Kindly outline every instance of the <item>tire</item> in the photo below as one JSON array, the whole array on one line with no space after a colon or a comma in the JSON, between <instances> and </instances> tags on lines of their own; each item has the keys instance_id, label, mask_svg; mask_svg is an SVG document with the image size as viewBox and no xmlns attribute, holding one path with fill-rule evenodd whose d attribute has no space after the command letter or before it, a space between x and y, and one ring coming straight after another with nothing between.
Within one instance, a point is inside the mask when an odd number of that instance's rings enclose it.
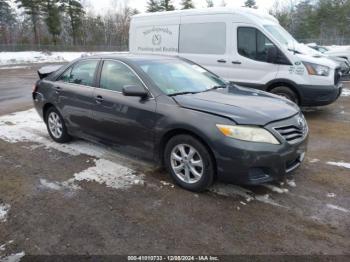
<instances>
[{"instance_id":1,"label":"tire","mask_svg":"<svg viewBox=\"0 0 350 262\"><path fill-rule=\"evenodd\" d=\"M285 86L281 86L273 88L270 92L279 96L286 98L291 101L298 105L299 103L298 97L296 93L290 88Z\"/></svg>"},{"instance_id":2,"label":"tire","mask_svg":"<svg viewBox=\"0 0 350 262\"><path fill-rule=\"evenodd\" d=\"M164 156L164 162L167 169L175 183L185 189L196 192L204 191L206 189L214 182L215 169L214 160L205 145L197 139L189 135L177 135L170 139L165 147Z\"/></svg>"},{"instance_id":3,"label":"tire","mask_svg":"<svg viewBox=\"0 0 350 262\"><path fill-rule=\"evenodd\" d=\"M50 107L46 113L45 116L45 120L48 132L51 138L56 142L60 143L64 143L68 142L72 139L70 135L68 134L66 126L63 118L56 108L52 107Z\"/></svg>"}]
</instances>

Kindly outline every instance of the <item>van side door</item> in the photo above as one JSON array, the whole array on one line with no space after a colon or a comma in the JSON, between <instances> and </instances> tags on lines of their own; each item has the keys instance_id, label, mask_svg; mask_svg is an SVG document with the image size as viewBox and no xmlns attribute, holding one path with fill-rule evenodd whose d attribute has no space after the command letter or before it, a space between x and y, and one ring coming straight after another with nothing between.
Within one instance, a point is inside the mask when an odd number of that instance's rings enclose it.
<instances>
[{"instance_id":1,"label":"van side door","mask_svg":"<svg viewBox=\"0 0 350 262\"><path fill-rule=\"evenodd\" d=\"M240 23L233 23L231 27L232 41L230 44L234 47L229 55L230 74L229 80L236 83L250 87L261 88L269 81L275 79L279 69L279 65L273 62L269 62L269 49L275 47L277 48L271 40L265 36L263 32L253 25Z\"/></svg>"},{"instance_id":2,"label":"van side door","mask_svg":"<svg viewBox=\"0 0 350 262\"><path fill-rule=\"evenodd\" d=\"M227 53L228 35L227 29L228 21L228 15L210 15L182 16L181 20L179 38L179 56L189 59L205 67L211 71L224 78L229 77L230 66Z\"/></svg>"}]
</instances>

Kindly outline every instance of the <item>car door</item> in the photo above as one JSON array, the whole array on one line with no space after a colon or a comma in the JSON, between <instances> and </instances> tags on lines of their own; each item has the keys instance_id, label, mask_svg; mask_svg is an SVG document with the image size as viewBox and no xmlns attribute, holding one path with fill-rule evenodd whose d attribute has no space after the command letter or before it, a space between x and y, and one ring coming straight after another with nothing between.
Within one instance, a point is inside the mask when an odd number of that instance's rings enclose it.
<instances>
[{"instance_id":1,"label":"car door","mask_svg":"<svg viewBox=\"0 0 350 262\"><path fill-rule=\"evenodd\" d=\"M95 124L94 132L96 136L103 140L123 147L123 151L134 154L152 158L154 146L154 127L156 119L156 102L153 97L143 98L138 97L124 96L122 92L123 87L129 85L137 85L145 87L144 83L130 67L121 61L115 60L105 60L102 65L98 87L94 91L94 96L95 102L93 108L93 117Z\"/></svg>"},{"instance_id":2,"label":"car door","mask_svg":"<svg viewBox=\"0 0 350 262\"><path fill-rule=\"evenodd\" d=\"M67 69L55 82L54 86L56 97L56 105L72 131L82 131L88 133L91 129L91 120L92 112L91 110L94 104L93 92L96 79L96 73L99 60L97 59L86 59L88 60L83 60L76 63Z\"/></svg>"},{"instance_id":3,"label":"car door","mask_svg":"<svg viewBox=\"0 0 350 262\"><path fill-rule=\"evenodd\" d=\"M224 78L229 78L230 67L227 54L227 46L229 39L227 30L228 16L224 14L222 15L218 14L215 15L185 16L181 17L180 33L179 38L179 55L203 66L220 76Z\"/></svg>"},{"instance_id":4,"label":"car door","mask_svg":"<svg viewBox=\"0 0 350 262\"><path fill-rule=\"evenodd\" d=\"M236 83L245 84L248 86L257 87L261 86L274 79L278 73L279 65L274 63L269 63L267 57L268 49L274 45L259 29L251 25L239 23L233 23L231 31L233 35L231 43L234 47L229 56L230 64L230 76L229 80Z\"/></svg>"}]
</instances>

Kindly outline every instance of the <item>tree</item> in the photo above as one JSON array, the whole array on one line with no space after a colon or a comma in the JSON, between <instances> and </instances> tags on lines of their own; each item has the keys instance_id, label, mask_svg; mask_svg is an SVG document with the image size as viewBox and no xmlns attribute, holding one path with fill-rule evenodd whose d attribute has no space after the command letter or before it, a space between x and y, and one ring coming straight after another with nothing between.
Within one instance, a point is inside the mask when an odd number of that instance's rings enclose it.
<instances>
[{"instance_id":1,"label":"tree","mask_svg":"<svg viewBox=\"0 0 350 262\"><path fill-rule=\"evenodd\" d=\"M51 34L53 43L56 45L59 34L60 36L61 30L60 11L61 11L60 7L58 4L58 0L44 0L43 3L43 9L42 7L43 12L44 20L47 26L49 33Z\"/></svg>"},{"instance_id":2,"label":"tree","mask_svg":"<svg viewBox=\"0 0 350 262\"><path fill-rule=\"evenodd\" d=\"M83 19L85 12L83 7L79 0L60 0L62 9L68 17L70 22L71 31L71 35L73 40L73 44L75 45L77 44L79 39L82 35L82 33L79 29L81 28Z\"/></svg>"},{"instance_id":3,"label":"tree","mask_svg":"<svg viewBox=\"0 0 350 262\"><path fill-rule=\"evenodd\" d=\"M147 3L147 12L155 12L162 11L162 9L158 0L149 0Z\"/></svg>"},{"instance_id":4,"label":"tree","mask_svg":"<svg viewBox=\"0 0 350 262\"><path fill-rule=\"evenodd\" d=\"M257 8L256 3L256 1L254 0L246 0L244 4L245 7L254 8L256 9Z\"/></svg>"},{"instance_id":5,"label":"tree","mask_svg":"<svg viewBox=\"0 0 350 262\"><path fill-rule=\"evenodd\" d=\"M8 3L4 0L0 0L0 38L2 41L3 42L7 43L9 42L9 38L8 36L11 32L10 28L12 25L16 20L15 16L12 9Z\"/></svg>"},{"instance_id":6,"label":"tree","mask_svg":"<svg viewBox=\"0 0 350 262\"><path fill-rule=\"evenodd\" d=\"M183 10L184 9L191 9L195 8L194 4L193 4L192 0L182 0L181 5Z\"/></svg>"},{"instance_id":7,"label":"tree","mask_svg":"<svg viewBox=\"0 0 350 262\"><path fill-rule=\"evenodd\" d=\"M214 7L213 1L211 0L206 0L207 5L208 9L210 7Z\"/></svg>"},{"instance_id":8,"label":"tree","mask_svg":"<svg viewBox=\"0 0 350 262\"><path fill-rule=\"evenodd\" d=\"M39 25L41 17L41 12L42 0L15 0L15 3L19 6L17 7L22 8L24 9L24 13L30 17L32 23L34 35L34 40L36 44L40 44L39 27Z\"/></svg>"},{"instance_id":9,"label":"tree","mask_svg":"<svg viewBox=\"0 0 350 262\"><path fill-rule=\"evenodd\" d=\"M175 9L174 5L173 5L171 0L161 0L160 2L160 6L162 11L171 11L175 10Z\"/></svg>"}]
</instances>

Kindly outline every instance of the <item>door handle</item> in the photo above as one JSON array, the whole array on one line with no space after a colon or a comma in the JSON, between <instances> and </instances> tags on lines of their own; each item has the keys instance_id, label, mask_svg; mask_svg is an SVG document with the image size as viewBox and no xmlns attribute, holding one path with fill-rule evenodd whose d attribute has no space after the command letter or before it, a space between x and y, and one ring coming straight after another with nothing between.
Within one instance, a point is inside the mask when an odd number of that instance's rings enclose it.
<instances>
[{"instance_id":1,"label":"door handle","mask_svg":"<svg viewBox=\"0 0 350 262\"><path fill-rule=\"evenodd\" d=\"M104 101L103 97L99 95L96 97L96 103L100 104L101 103Z\"/></svg>"},{"instance_id":2,"label":"door handle","mask_svg":"<svg viewBox=\"0 0 350 262\"><path fill-rule=\"evenodd\" d=\"M56 86L55 89L55 93L58 94L59 94L59 93L61 90L62 89L58 86Z\"/></svg>"},{"instance_id":3,"label":"door handle","mask_svg":"<svg viewBox=\"0 0 350 262\"><path fill-rule=\"evenodd\" d=\"M220 60L217 60L217 62L222 63L226 63L226 60L222 59L218 59Z\"/></svg>"},{"instance_id":4,"label":"door handle","mask_svg":"<svg viewBox=\"0 0 350 262\"><path fill-rule=\"evenodd\" d=\"M242 64L241 61L232 61L232 64Z\"/></svg>"}]
</instances>

